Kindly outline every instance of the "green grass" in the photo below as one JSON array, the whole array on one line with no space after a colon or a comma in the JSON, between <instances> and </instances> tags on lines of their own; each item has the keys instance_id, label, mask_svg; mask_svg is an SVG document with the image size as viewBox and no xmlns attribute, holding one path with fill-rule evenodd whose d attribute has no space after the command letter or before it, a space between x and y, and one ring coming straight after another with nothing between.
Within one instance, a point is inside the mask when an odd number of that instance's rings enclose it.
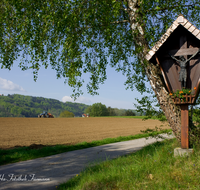
<instances>
[{"instance_id":1,"label":"green grass","mask_svg":"<svg viewBox=\"0 0 200 190\"><path fill-rule=\"evenodd\" d=\"M100 116L102 117L106 117L119 118L130 118L143 119L146 117L144 116Z\"/></svg>"},{"instance_id":2,"label":"green grass","mask_svg":"<svg viewBox=\"0 0 200 190\"><path fill-rule=\"evenodd\" d=\"M92 167L89 167L81 173L67 182L68 183L61 184L58 189L61 190L104 190L126 190L139 189L143 190L145 189L158 190L179 189L200 189L200 174L200 152L198 148L194 148L195 152L189 157L174 157L174 148L179 147L179 144L175 138L170 140L166 140L150 145L135 153L112 160L106 161Z\"/></svg>"},{"instance_id":3,"label":"green grass","mask_svg":"<svg viewBox=\"0 0 200 190\"><path fill-rule=\"evenodd\" d=\"M147 119L147 117L148 116L100 116L103 117L108 117L121 118L128 118L141 119ZM161 119L155 116L152 116L152 118L148 118L149 119L158 120ZM165 115L164 117L163 115L162 119L166 119Z\"/></svg>"},{"instance_id":4,"label":"green grass","mask_svg":"<svg viewBox=\"0 0 200 190\"><path fill-rule=\"evenodd\" d=\"M66 145L46 146L39 149L33 149L30 147L22 147L11 149L4 150L0 149L0 165L3 165L11 163L33 159L57 154L70 151L82 149L92 147L98 146L106 144L118 142L125 141L147 137L152 136L157 134L166 133L171 131L169 128L168 130L156 131L151 131L151 133L148 133L140 134L132 136L133 135L127 136L122 136L115 138L108 138L101 140L89 142L84 142L74 145Z\"/></svg>"}]
</instances>

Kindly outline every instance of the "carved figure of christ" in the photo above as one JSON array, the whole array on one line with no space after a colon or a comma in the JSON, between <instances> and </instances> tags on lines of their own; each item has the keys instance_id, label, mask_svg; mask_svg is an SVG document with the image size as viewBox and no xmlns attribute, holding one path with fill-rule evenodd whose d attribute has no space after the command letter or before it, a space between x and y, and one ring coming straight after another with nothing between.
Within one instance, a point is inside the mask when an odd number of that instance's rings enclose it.
<instances>
[{"instance_id":1,"label":"carved figure of christ","mask_svg":"<svg viewBox=\"0 0 200 190\"><path fill-rule=\"evenodd\" d=\"M190 60L194 57L200 52L200 47L197 52L192 55L189 59L185 59L184 56L179 56L180 59L175 58L174 56L169 53L170 57L176 61L180 66L181 69L179 73L179 80L181 83L181 88L186 88L187 73L187 69L186 68Z\"/></svg>"}]
</instances>

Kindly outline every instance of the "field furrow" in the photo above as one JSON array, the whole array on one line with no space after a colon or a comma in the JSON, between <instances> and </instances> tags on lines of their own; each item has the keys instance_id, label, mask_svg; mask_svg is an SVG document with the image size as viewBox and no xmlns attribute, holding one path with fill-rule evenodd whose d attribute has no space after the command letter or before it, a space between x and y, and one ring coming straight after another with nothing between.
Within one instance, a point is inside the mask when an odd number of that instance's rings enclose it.
<instances>
[{"instance_id":1,"label":"field furrow","mask_svg":"<svg viewBox=\"0 0 200 190\"><path fill-rule=\"evenodd\" d=\"M143 121L142 119L128 118L90 118L0 118L0 148L11 148L17 146L29 146L33 144L51 145L62 144L74 144L85 141L90 142L94 140L101 140L107 138L112 138L120 136L124 136L133 135L141 133L140 131L149 128L153 129L156 125L158 127L164 124L157 120L149 120ZM163 129L168 129L170 128L166 122L162 128Z\"/></svg>"}]
</instances>

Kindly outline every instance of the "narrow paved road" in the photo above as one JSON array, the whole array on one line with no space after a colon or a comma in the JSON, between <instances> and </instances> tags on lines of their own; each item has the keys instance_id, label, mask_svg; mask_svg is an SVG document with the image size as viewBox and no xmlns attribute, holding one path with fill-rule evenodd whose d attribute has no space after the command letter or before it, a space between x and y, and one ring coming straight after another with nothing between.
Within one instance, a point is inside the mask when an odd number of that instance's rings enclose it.
<instances>
[{"instance_id":1,"label":"narrow paved road","mask_svg":"<svg viewBox=\"0 0 200 190\"><path fill-rule=\"evenodd\" d=\"M140 139L115 143L85 149L68 152L46 157L42 158L5 165L0 167L0 190L55 190L58 185L68 180L78 174L86 167L91 164L103 161L107 159L111 159L137 151L141 149L149 144L156 142L156 139L148 139L142 138ZM169 136L168 138L173 138L173 136Z\"/></svg>"}]
</instances>

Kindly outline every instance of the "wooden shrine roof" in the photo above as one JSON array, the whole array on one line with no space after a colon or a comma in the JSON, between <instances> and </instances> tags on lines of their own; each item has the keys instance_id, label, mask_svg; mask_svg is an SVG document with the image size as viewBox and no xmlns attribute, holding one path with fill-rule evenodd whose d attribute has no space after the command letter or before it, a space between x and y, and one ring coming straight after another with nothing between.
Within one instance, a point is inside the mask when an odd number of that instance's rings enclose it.
<instances>
[{"instance_id":1,"label":"wooden shrine roof","mask_svg":"<svg viewBox=\"0 0 200 190\"><path fill-rule=\"evenodd\" d=\"M154 46L148 53L146 56L146 59L149 61L159 49L169 37L179 25L181 25L190 32L197 38L200 40L200 30L198 29L193 25L185 18L181 15L178 16L178 17L173 23L167 30L166 32Z\"/></svg>"}]
</instances>

